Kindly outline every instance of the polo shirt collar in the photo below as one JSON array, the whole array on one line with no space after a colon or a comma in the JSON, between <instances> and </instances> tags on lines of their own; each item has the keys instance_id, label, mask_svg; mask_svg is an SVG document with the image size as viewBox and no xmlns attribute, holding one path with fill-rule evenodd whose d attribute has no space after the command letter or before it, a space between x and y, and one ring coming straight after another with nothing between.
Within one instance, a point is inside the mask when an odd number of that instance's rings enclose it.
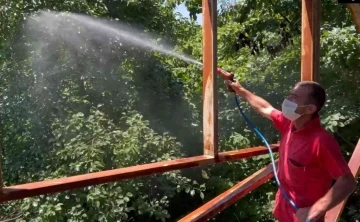
<instances>
[{"instance_id":1,"label":"polo shirt collar","mask_svg":"<svg viewBox=\"0 0 360 222\"><path fill-rule=\"evenodd\" d=\"M297 130L293 124L292 122L291 127L291 131L294 132L300 132L302 133L311 131L320 127L321 127L321 124L320 117L318 114L317 116L308 122L302 129L298 130Z\"/></svg>"}]
</instances>

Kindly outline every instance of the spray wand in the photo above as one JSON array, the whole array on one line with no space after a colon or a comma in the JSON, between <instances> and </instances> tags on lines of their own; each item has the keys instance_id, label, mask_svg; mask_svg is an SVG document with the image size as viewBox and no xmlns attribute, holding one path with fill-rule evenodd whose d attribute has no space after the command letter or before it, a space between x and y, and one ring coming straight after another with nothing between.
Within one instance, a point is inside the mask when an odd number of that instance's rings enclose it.
<instances>
[{"instance_id":1,"label":"spray wand","mask_svg":"<svg viewBox=\"0 0 360 222\"><path fill-rule=\"evenodd\" d=\"M234 78L234 74L230 73L227 72L220 68L217 68L218 75L219 73L225 80L229 80L233 82L235 82ZM236 93L235 92L230 86L227 86L228 91Z\"/></svg>"},{"instance_id":2,"label":"spray wand","mask_svg":"<svg viewBox=\"0 0 360 222\"><path fill-rule=\"evenodd\" d=\"M243 111L240 105L239 100L236 94L235 95L235 101L240 112L240 113L244 120L248 125L262 140L265 144L269 151L272 163L273 171L275 179L279 188L279 189L284 196L290 204L295 210L296 211L299 209L294 202L285 192L282 188L280 182L278 178L276 166L273 153L271 148L265 137L263 135L247 117ZM217 68L217 70L218 74L222 76L225 80L229 80L233 82L235 82L233 73L226 72L226 71L220 68ZM235 93L235 91L229 86L227 87L228 91ZM310 222L310 220L305 221Z\"/></svg>"}]
</instances>

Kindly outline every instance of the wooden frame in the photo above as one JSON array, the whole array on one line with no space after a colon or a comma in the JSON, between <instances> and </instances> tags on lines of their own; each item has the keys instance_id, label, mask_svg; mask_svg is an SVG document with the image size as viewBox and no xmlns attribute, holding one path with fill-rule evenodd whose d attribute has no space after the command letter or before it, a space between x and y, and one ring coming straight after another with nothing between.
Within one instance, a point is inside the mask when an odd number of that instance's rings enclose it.
<instances>
[{"instance_id":1,"label":"wooden frame","mask_svg":"<svg viewBox=\"0 0 360 222\"><path fill-rule=\"evenodd\" d=\"M319 81L320 29L321 0L302 0L302 38L301 71L301 81ZM260 170L251 176L240 182L236 185L213 199L178 221L181 222L185 222L189 221L193 222L198 221L206 221L236 202L238 200L268 180L273 177L273 171L271 165L268 165L267 167ZM349 165L355 177L360 174L360 139L358 144L349 163ZM326 222L333 222L338 220L346 201L343 202L334 208L326 214ZM360 32L360 4L348 4L348 6L351 11L358 32Z\"/></svg>"},{"instance_id":2,"label":"wooden frame","mask_svg":"<svg viewBox=\"0 0 360 222\"><path fill-rule=\"evenodd\" d=\"M302 33L301 44L302 48L301 53L301 81L319 81L319 63L320 41L320 20L321 4L321 0L302 0Z\"/></svg>"},{"instance_id":3,"label":"wooden frame","mask_svg":"<svg viewBox=\"0 0 360 222\"><path fill-rule=\"evenodd\" d=\"M203 123L204 155L175 160L168 161L129 167L125 168L75 176L68 177L45 181L12 186L4 188L2 194L0 194L0 202L30 197L40 195L70 190L87 186L95 185L143 176L175 170L228 161L237 160L268 153L267 147L260 147L250 148L227 152L218 153L218 116L217 85L216 86L217 73L217 0L203 0L204 25L203 30L203 62L204 66L203 77ZM275 144L273 147L275 153L278 147Z\"/></svg>"},{"instance_id":4,"label":"wooden frame","mask_svg":"<svg viewBox=\"0 0 360 222\"><path fill-rule=\"evenodd\" d=\"M249 148L225 152L220 153L217 158L207 155L198 156L174 160L160 162L134 166L118 169L99 172L62 178L44 181L12 186L3 189L3 193L0 197L0 202L25 198L40 195L65 191L71 190L88 186L96 185L144 176L151 175L158 173L162 173L174 170L189 168L206 165L243 159L268 153L268 149L265 147L255 147L253 148ZM278 149L277 143L271 147L275 153Z\"/></svg>"},{"instance_id":5,"label":"wooden frame","mask_svg":"<svg viewBox=\"0 0 360 222\"><path fill-rule=\"evenodd\" d=\"M192 221L190 222L205 221L210 219L220 212L222 211L236 202L240 199L266 182L274 176L272 166L268 165L267 167L261 169L252 175L248 177L231 188L221 194L180 220L178 222L185 222Z\"/></svg>"},{"instance_id":6,"label":"wooden frame","mask_svg":"<svg viewBox=\"0 0 360 222\"><path fill-rule=\"evenodd\" d=\"M203 145L204 155L210 155L216 157L218 154L218 111L217 88L217 18L217 0L202 0L203 22Z\"/></svg>"},{"instance_id":7,"label":"wooden frame","mask_svg":"<svg viewBox=\"0 0 360 222\"><path fill-rule=\"evenodd\" d=\"M214 216L233 204L241 198L261 185L266 182L274 176L272 166L268 164L268 166L258 171L249 177L245 179L226 191L219 195L189 214L183 218L178 221L181 222L185 222L192 221L190 222L204 221L208 220L214 217ZM349 162L349 166L355 178L360 174L360 138ZM325 222L334 222L339 220L344 207L347 201L345 200L332 209L326 213Z\"/></svg>"},{"instance_id":8,"label":"wooden frame","mask_svg":"<svg viewBox=\"0 0 360 222\"><path fill-rule=\"evenodd\" d=\"M268 153L267 147L257 147L219 153L218 150L218 124L217 75L217 0L202 0L203 18L203 123L203 147L204 155L174 160L128 167L125 168L50 180L40 182L30 183L2 188L1 155L1 148L0 151L0 202L26 198L40 195L71 190L84 187L160 173L181 169L238 160ZM319 17L321 9L321 0L302 0L302 38L301 71L301 81L319 81L319 57L320 35L320 26ZM210 218L273 177L273 172L270 164L252 175L182 219L179 221L203 221ZM351 170L355 176L359 174L360 170L360 139L358 144L349 163ZM338 220L346 201L344 201L326 214L326 222L332 222ZM348 4L354 20L357 31L360 32L360 4ZM272 146L273 152L278 151L278 143Z\"/></svg>"}]
</instances>

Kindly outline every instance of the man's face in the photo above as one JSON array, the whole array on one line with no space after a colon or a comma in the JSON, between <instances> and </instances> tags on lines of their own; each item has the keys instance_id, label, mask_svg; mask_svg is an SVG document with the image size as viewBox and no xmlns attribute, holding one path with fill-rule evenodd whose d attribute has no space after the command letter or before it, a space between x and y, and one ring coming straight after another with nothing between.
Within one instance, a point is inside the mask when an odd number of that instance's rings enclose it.
<instances>
[{"instance_id":1,"label":"man's face","mask_svg":"<svg viewBox=\"0 0 360 222\"><path fill-rule=\"evenodd\" d=\"M311 90L309 87L299 86L295 86L290 92L287 98L289 100L297 104L298 106L295 112L302 115L312 115L315 111L316 113L316 106L309 101L311 101L310 98Z\"/></svg>"}]
</instances>

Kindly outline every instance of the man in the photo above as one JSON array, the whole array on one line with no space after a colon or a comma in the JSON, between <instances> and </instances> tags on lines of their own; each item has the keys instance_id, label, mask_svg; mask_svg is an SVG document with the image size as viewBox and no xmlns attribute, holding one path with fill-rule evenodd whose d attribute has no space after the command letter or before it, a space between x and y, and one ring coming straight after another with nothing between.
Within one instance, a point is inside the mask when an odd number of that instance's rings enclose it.
<instances>
[{"instance_id":1,"label":"man","mask_svg":"<svg viewBox=\"0 0 360 222\"><path fill-rule=\"evenodd\" d=\"M341 153L340 148L336 140L321 125L319 117L319 112L323 106L326 100L326 94L324 89L316 82L300 82L296 84L282 104L282 111L275 109L266 101L247 90L237 82L228 81L227 86L232 88L235 93L247 101L254 110L263 116L273 121L274 126L281 134L281 138L279 152L279 159L277 172L282 188L295 203L298 208L297 212L288 202L279 190L276 195L273 213L275 218L281 222L287 222L324 221L324 216L326 212L347 198L356 188L356 181ZM333 180L336 180L335 184L331 187Z\"/></svg>"}]
</instances>

